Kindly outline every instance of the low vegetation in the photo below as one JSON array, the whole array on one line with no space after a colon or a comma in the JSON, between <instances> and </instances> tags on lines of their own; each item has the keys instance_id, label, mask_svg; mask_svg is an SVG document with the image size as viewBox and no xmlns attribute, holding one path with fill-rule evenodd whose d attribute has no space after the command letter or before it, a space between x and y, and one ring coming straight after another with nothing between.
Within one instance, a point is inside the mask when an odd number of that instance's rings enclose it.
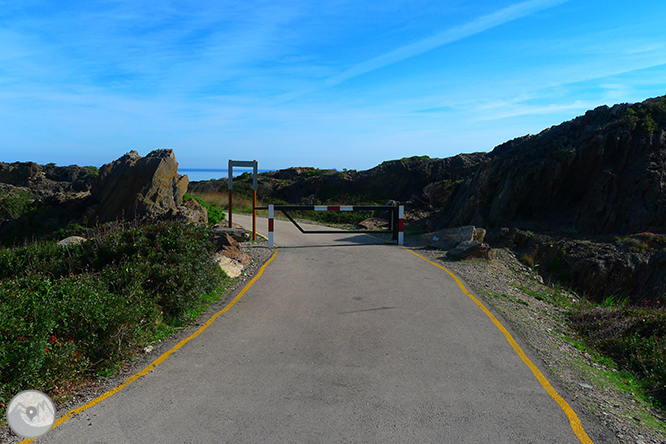
<instances>
[{"instance_id":1,"label":"low vegetation","mask_svg":"<svg viewBox=\"0 0 666 444\"><path fill-rule=\"evenodd\" d=\"M570 318L572 326L585 340L588 345L601 354L612 359L621 370L632 373L637 379L640 389L663 407L666 407L666 312L662 308L626 306L621 304L614 306L607 304L607 306L592 306L584 305L571 313Z\"/></svg>"},{"instance_id":2,"label":"low vegetation","mask_svg":"<svg viewBox=\"0 0 666 444\"><path fill-rule=\"evenodd\" d=\"M594 303L584 299L572 299L560 286L540 290L518 287L523 293L566 310L568 323L577 335L578 339L570 339L579 348L583 348L598 356L597 360L612 369L619 386L630 384L635 395L646 400L661 410L666 409L666 310L657 303L641 306L630 305L627 298L611 297L600 303Z\"/></svg>"},{"instance_id":3,"label":"low vegetation","mask_svg":"<svg viewBox=\"0 0 666 444\"><path fill-rule=\"evenodd\" d=\"M87 232L88 241L78 245L60 246L53 242L44 241L17 247L0 249L0 337L0 404L7 404L12 394L25 389L38 389L58 398L73 388L100 375L108 375L144 346L187 324L201 311L203 302L222 289L226 277L211 259L215 248L208 239L207 229L187 224L162 222L148 225L112 224L99 227L93 232Z\"/></svg>"},{"instance_id":4,"label":"low vegetation","mask_svg":"<svg viewBox=\"0 0 666 444\"><path fill-rule=\"evenodd\" d=\"M225 214L221 208L217 204L213 203L209 203L204 199L200 197L188 194L184 194L184 201L192 199L196 200L200 204L207 210L208 217L208 221L209 225L214 225L220 222L225 219Z\"/></svg>"}]
</instances>

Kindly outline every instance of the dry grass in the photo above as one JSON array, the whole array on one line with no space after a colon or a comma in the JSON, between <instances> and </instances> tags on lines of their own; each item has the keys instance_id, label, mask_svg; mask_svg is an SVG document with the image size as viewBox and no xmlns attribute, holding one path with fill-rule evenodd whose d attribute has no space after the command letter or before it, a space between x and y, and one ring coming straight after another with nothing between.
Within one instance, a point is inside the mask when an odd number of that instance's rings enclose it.
<instances>
[{"instance_id":1,"label":"dry grass","mask_svg":"<svg viewBox=\"0 0 666 444\"><path fill-rule=\"evenodd\" d=\"M212 205L225 211L228 211L229 205L228 193L224 192L205 192L199 193L193 192L188 194L200 198L210 205ZM234 194L232 198L233 212L236 213L243 213L248 214L252 213L253 205L252 199L237 195ZM257 206L264 206L264 203L258 199L257 202Z\"/></svg>"}]
</instances>

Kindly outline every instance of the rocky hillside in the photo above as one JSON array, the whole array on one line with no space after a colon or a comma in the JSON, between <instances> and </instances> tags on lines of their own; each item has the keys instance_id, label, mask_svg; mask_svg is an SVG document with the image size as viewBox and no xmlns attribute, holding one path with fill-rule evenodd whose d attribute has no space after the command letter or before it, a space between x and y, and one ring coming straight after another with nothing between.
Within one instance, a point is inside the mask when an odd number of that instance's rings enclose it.
<instances>
[{"instance_id":1,"label":"rocky hillside","mask_svg":"<svg viewBox=\"0 0 666 444\"><path fill-rule=\"evenodd\" d=\"M391 200L407 204L407 221L426 231L468 225L487 228L492 242L514 248L529 265L539 266L544 276L562 281L596 298L629 297L635 300L663 298L666 291L666 235L666 170L666 96L638 103L599 107L577 118L534 135L522 137L504 143L489 153L462 154L444 159L415 157L385 162L372 169L358 172L296 168L261 174L259 196L266 202L284 202L296 204L331 203L382 203ZM226 191L226 180L193 183L190 188L196 191ZM248 190L251 178L249 174L234 183L239 193Z\"/></svg>"},{"instance_id":2,"label":"rocky hillside","mask_svg":"<svg viewBox=\"0 0 666 444\"><path fill-rule=\"evenodd\" d=\"M536 135L521 137L502 144L489 153L462 154L445 159L431 159L426 156L387 161L367 171L342 171L296 168L261 174L259 196L269 201L277 200L295 204L362 202L382 203L388 200L405 202L411 210L427 216L429 229L471 224L486 227L518 226L529 230L586 234L614 234L666 230L666 96L635 104L620 104L612 107L602 106L573 120L548 129ZM226 191L226 179L194 183L189 188L194 191ZM237 189L249 188L250 175L246 174L243 180L235 182Z\"/></svg>"},{"instance_id":3,"label":"rocky hillside","mask_svg":"<svg viewBox=\"0 0 666 444\"><path fill-rule=\"evenodd\" d=\"M408 202L417 208L432 201L439 183L460 184L474 173L478 167L486 158L487 154L483 153L460 154L453 157L441 159L433 159L426 156L417 156L395 160L387 161L371 169L362 171L350 170L339 171L304 167L297 167L259 174L258 194L264 201L280 201L293 204L334 203L382 203L389 200ZM227 192L227 179L205 181L192 182L189 189L194 192ZM242 193L250 190L251 176L248 172L234 180L234 191Z\"/></svg>"},{"instance_id":4,"label":"rocky hillside","mask_svg":"<svg viewBox=\"0 0 666 444\"><path fill-rule=\"evenodd\" d=\"M528 136L510 141L495 148L487 158L446 203L446 215L441 222L448 224L518 225L539 230L554 230L592 234L629 233L644 231L664 231L666 224L666 98L657 98L633 105L616 105L611 108L603 106L571 121L546 130L535 136Z\"/></svg>"}]
</instances>

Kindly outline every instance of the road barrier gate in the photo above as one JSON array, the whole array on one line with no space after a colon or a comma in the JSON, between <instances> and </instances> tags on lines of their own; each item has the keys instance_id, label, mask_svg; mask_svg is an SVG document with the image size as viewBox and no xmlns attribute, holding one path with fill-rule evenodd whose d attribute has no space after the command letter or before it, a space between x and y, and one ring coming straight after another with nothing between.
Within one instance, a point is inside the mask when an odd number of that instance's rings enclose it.
<instances>
[{"instance_id":1,"label":"road barrier gate","mask_svg":"<svg viewBox=\"0 0 666 444\"><path fill-rule=\"evenodd\" d=\"M269 205L266 207L255 207L254 210L268 210L268 218L269 248L274 248L274 217L275 211L280 211L304 234L327 234L344 232L345 233L388 233L392 234L392 239L396 241L398 245L403 245L404 239L404 206L370 206L356 205L350 206L302 205ZM389 228L385 230L304 230L293 218L287 211L383 211L390 211L391 215L389 219Z\"/></svg>"}]
</instances>

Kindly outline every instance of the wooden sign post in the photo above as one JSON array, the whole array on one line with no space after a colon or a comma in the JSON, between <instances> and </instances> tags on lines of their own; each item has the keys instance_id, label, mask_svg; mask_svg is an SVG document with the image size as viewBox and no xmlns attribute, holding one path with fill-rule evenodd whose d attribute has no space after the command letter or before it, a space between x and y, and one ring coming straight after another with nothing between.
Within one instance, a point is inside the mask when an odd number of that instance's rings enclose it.
<instances>
[{"instance_id":1,"label":"wooden sign post","mask_svg":"<svg viewBox=\"0 0 666 444\"><path fill-rule=\"evenodd\" d=\"M253 187L252 185L253 192L252 229L252 240L256 240L256 216L257 196L258 174L258 163L256 160L250 161L234 161L230 159L228 165L228 179L229 201L229 228L232 228L232 210L233 188L233 167L235 166L241 168L253 168Z\"/></svg>"}]
</instances>

